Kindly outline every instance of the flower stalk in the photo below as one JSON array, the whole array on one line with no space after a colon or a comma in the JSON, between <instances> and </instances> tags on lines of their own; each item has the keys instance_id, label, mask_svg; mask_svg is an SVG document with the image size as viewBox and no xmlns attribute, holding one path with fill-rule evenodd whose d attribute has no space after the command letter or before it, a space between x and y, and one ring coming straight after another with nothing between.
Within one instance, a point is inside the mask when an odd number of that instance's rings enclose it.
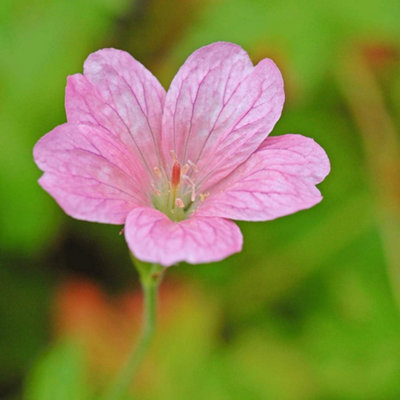
<instances>
[{"instance_id":1,"label":"flower stalk","mask_svg":"<svg viewBox=\"0 0 400 400\"><path fill-rule=\"evenodd\" d=\"M148 349L155 332L157 306L158 288L162 279L164 268L157 264L146 264L134 259L139 274L144 296L143 324L142 328L142 332L137 346L133 348L124 365L120 372L102 400L119 400L125 397L133 378L145 355Z\"/></svg>"}]
</instances>

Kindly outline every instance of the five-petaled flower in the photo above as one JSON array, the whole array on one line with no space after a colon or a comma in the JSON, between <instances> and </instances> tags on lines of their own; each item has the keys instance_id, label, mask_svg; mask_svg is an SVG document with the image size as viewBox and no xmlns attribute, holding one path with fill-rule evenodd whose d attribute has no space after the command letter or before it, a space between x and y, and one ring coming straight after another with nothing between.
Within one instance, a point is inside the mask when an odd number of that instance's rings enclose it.
<instances>
[{"instance_id":1,"label":"five-petaled flower","mask_svg":"<svg viewBox=\"0 0 400 400\"><path fill-rule=\"evenodd\" d=\"M199 49L188 58L173 80L167 93L152 74L126 52L113 49L104 49L91 54L84 64L84 73L70 76L67 81L65 104L68 122L57 127L39 140L34 149L34 160L44 172L39 181L42 187L52 195L67 214L82 220L125 225L125 236L130 249L138 259L167 266L182 261L197 263L216 261L241 250L243 237L236 224L230 220L266 221L311 207L323 199L316 186L330 171L329 161L323 149L311 139L295 134L267 137L280 116L284 101L283 81L279 69L270 59L264 59L254 67L245 51L235 44L218 42Z\"/></svg>"}]
</instances>

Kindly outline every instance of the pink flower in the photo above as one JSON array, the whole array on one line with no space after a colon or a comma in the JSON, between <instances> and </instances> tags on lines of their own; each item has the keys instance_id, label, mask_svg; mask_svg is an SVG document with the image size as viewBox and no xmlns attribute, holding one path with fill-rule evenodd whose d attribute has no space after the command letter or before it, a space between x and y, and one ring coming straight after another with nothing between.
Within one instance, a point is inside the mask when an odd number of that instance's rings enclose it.
<instances>
[{"instance_id":1,"label":"pink flower","mask_svg":"<svg viewBox=\"0 0 400 400\"><path fill-rule=\"evenodd\" d=\"M84 65L84 74L71 75L67 81L65 104L68 122L57 127L39 140L34 149L34 160L44 172L39 181L41 186L51 194L68 215L82 220L125 225L125 236L130 249L138 259L169 266L180 261L200 263L220 260L242 249L242 236L238 226L230 220L266 221L311 207L323 199L316 186L330 171L329 161L323 149L311 139L293 133L277 137L267 137L280 117L284 101L283 81L279 69L269 58L253 66L246 52L238 46L230 43L218 42L199 49L188 58L175 77L167 93L153 75L142 65L125 52L113 49L102 49L90 55Z\"/></svg>"}]
</instances>

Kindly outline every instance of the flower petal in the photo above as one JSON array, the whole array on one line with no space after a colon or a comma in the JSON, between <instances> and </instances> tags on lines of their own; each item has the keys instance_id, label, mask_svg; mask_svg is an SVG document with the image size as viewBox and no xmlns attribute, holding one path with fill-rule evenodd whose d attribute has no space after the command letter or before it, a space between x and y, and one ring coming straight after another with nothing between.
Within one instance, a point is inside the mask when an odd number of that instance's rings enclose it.
<instances>
[{"instance_id":1,"label":"flower petal","mask_svg":"<svg viewBox=\"0 0 400 400\"><path fill-rule=\"evenodd\" d=\"M81 124L65 124L57 127L39 140L34 149L34 158L39 168L45 172L39 181L42 187L52 195L67 214L76 218L91 221L120 224L125 222L126 216L136 206L150 203L139 189L131 173L135 166L135 160L122 144L109 136L108 132L99 127Z\"/></svg>"},{"instance_id":2,"label":"flower petal","mask_svg":"<svg viewBox=\"0 0 400 400\"><path fill-rule=\"evenodd\" d=\"M197 184L207 181L203 189L225 176L252 154L267 136L280 116L284 101L283 82L279 70L271 60L265 59L254 68L245 50L231 43L218 42L199 49L190 56L181 68L172 82L165 101L162 136L165 159L170 161L168 170L172 166L170 153L173 149L179 161L184 164L189 160L197 165L199 172L195 180Z\"/></svg>"},{"instance_id":3,"label":"flower petal","mask_svg":"<svg viewBox=\"0 0 400 400\"><path fill-rule=\"evenodd\" d=\"M183 261L190 263L205 263L220 260L232 254L240 251L242 246L242 236L239 227L231 221L220 218L206 218L193 216L189 219L178 222L171 221L166 215L155 209L143 207L133 209L127 219L125 229L125 236L130 249L135 256L144 261L158 263L164 266L168 266Z\"/></svg>"},{"instance_id":4,"label":"flower petal","mask_svg":"<svg viewBox=\"0 0 400 400\"><path fill-rule=\"evenodd\" d=\"M211 194L196 213L203 216L216 216L241 220L259 221L272 219L311 207L321 201L322 197L315 185L323 180L330 170L329 160L324 150L315 142L311 139L300 135L289 134L280 136L267 138L255 153L226 179L211 190Z\"/></svg>"},{"instance_id":5,"label":"flower petal","mask_svg":"<svg viewBox=\"0 0 400 400\"><path fill-rule=\"evenodd\" d=\"M100 126L114 136L118 137L139 161L139 167L136 171L136 175L144 179L149 184L155 166L161 167L159 149L162 114L165 96L165 91L157 80L146 68L127 53L123 51L112 49L104 49L91 54L84 63L84 75L78 74L69 77L66 90L66 108L68 121L76 123L90 123Z\"/></svg>"}]
</instances>

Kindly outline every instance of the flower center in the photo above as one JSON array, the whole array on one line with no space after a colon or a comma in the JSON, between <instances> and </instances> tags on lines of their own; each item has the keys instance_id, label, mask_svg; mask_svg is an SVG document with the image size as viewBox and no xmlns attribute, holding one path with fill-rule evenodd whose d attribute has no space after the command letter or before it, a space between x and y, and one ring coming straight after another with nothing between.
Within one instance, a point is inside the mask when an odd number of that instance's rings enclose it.
<instances>
[{"instance_id":1,"label":"flower center","mask_svg":"<svg viewBox=\"0 0 400 400\"><path fill-rule=\"evenodd\" d=\"M152 202L154 207L164 213L173 221L180 221L188 218L195 208L199 201L203 201L209 194L196 194L196 187L193 180L197 172L196 166L190 161L182 167L174 155L174 161L170 176L170 178L161 172L159 168L155 166L154 170L158 180L152 184L153 191L152 196Z\"/></svg>"}]
</instances>

